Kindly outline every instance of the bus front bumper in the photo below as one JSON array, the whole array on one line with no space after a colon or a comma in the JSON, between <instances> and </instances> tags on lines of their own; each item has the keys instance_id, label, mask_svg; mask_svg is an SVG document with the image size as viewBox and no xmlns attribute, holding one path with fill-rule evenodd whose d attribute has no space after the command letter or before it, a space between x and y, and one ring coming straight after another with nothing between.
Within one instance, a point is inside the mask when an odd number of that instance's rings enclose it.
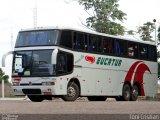
<instances>
[{"instance_id":1,"label":"bus front bumper","mask_svg":"<svg viewBox=\"0 0 160 120\"><path fill-rule=\"evenodd\" d=\"M13 86L13 91L14 95L18 95L16 96L21 95L56 95L55 88L55 86L22 86L24 87L20 86Z\"/></svg>"}]
</instances>

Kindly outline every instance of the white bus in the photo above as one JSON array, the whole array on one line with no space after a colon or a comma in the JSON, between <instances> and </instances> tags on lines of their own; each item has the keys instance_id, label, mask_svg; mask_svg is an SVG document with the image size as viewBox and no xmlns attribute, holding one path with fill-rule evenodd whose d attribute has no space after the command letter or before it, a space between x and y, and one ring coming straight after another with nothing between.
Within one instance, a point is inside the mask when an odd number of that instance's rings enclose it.
<instances>
[{"instance_id":1,"label":"white bus","mask_svg":"<svg viewBox=\"0 0 160 120\"><path fill-rule=\"evenodd\" d=\"M141 41L137 41L95 32L90 32L68 28L56 27L51 28L41 28L21 30L18 35L13 53L12 79L13 85L13 90L15 95L27 95L30 100L34 102L40 102L45 99L50 100L54 97L59 97L66 101L75 101L79 97L87 97L89 101L105 101L108 97L112 97L119 101L136 101L138 96L154 96L157 92L157 54L156 47L154 44Z\"/></svg>"}]
</instances>

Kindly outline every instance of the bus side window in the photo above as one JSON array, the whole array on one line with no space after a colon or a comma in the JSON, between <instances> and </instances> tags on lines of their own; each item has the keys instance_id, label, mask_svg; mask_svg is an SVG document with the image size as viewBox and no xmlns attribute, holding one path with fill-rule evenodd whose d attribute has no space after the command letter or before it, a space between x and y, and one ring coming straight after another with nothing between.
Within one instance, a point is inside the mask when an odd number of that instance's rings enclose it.
<instances>
[{"instance_id":1,"label":"bus side window","mask_svg":"<svg viewBox=\"0 0 160 120\"><path fill-rule=\"evenodd\" d=\"M149 45L148 50L148 59L152 61L157 61L157 54L156 47L151 45Z\"/></svg>"},{"instance_id":2,"label":"bus side window","mask_svg":"<svg viewBox=\"0 0 160 120\"><path fill-rule=\"evenodd\" d=\"M57 62L57 74L62 74L69 73L73 71L73 60L74 62L73 58L73 54L68 53L64 52L60 52L58 53Z\"/></svg>"},{"instance_id":3,"label":"bus side window","mask_svg":"<svg viewBox=\"0 0 160 120\"><path fill-rule=\"evenodd\" d=\"M74 58L73 55L74 54L69 54L68 52L67 57L67 72L72 72L73 70L74 59L72 58Z\"/></svg>"},{"instance_id":4,"label":"bus side window","mask_svg":"<svg viewBox=\"0 0 160 120\"><path fill-rule=\"evenodd\" d=\"M98 41L96 36L90 35L89 36L89 44L88 51L91 52L97 52L97 46L98 48L97 44L98 46Z\"/></svg>"},{"instance_id":5,"label":"bus side window","mask_svg":"<svg viewBox=\"0 0 160 120\"><path fill-rule=\"evenodd\" d=\"M130 57L134 57L134 48L130 46L129 48L128 46L128 56Z\"/></svg>"},{"instance_id":6,"label":"bus side window","mask_svg":"<svg viewBox=\"0 0 160 120\"><path fill-rule=\"evenodd\" d=\"M92 52L93 50L93 36L89 35L88 44L89 48L88 46L88 52Z\"/></svg>"},{"instance_id":7,"label":"bus side window","mask_svg":"<svg viewBox=\"0 0 160 120\"><path fill-rule=\"evenodd\" d=\"M85 51L89 50L88 49L88 34L85 34Z\"/></svg>"},{"instance_id":8,"label":"bus side window","mask_svg":"<svg viewBox=\"0 0 160 120\"><path fill-rule=\"evenodd\" d=\"M74 49L79 50L85 50L85 37L83 33L74 33Z\"/></svg>"},{"instance_id":9,"label":"bus side window","mask_svg":"<svg viewBox=\"0 0 160 120\"><path fill-rule=\"evenodd\" d=\"M61 45L68 48L72 48L72 32L70 31L62 31L61 35L60 44Z\"/></svg>"},{"instance_id":10,"label":"bus side window","mask_svg":"<svg viewBox=\"0 0 160 120\"><path fill-rule=\"evenodd\" d=\"M117 56L121 56L121 52L119 40L115 40L114 49L115 47L115 55Z\"/></svg>"},{"instance_id":11,"label":"bus side window","mask_svg":"<svg viewBox=\"0 0 160 120\"><path fill-rule=\"evenodd\" d=\"M121 56L126 57L127 53L127 41L121 40L120 39L118 40L119 46L118 50L119 48L118 52L119 56ZM119 53L120 53L120 54L119 55Z\"/></svg>"},{"instance_id":12,"label":"bus side window","mask_svg":"<svg viewBox=\"0 0 160 120\"><path fill-rule=\"evenodd\" d=\"M128 43L128 57L137 58L138 56L138 44L137 43L129 42Z\"/></svg>"},{"instance_id":13,"label":"bus side window","mask_svg":"<svg viewBox=\"0 0 160 120\"><path fill-rule=\"evenodd\" d=\"M57 61L57 74L61 74L66 73L66 55L64 54L58 54Z\"/></svg>"},{"instance_id":14,"label":"bus side window","mask_svg":"<svg viewBox=\"0 0 160 120\"><path fill-rule=\"evenodd\" d=\"M105 37L102 37L102 47L103 53L107 53L107 42Z\"/></svg>"},{"instance_id":15,"label":"bus side window","mask_svg":"<svg viewBox=\"0 0 160 120\"><path fill-rule=\"evenodd\" d=\"M147 49L147 45L141 44L139 44L139 57L142 59L147 59L147 55L148 51Z\"/></svg>"},{"instance_id":16,"label":"bus side window","mask_svg":"<svg viewBox=\"0 0 160 120\"><path fill-rule=\"evenodd\" d=\"M103 51L102 42L102 37L98 36L97 40L98 38L98 42L97 51L101 53Z\"/></svg>"},{"instance_id":17,"label":"bus side window","mask_svg":"<svg viewBox=\"0 0 160 120\"><path fill-rule=\"evenodd\" d=\"M113 41L115 41L111 38L107 37L107 41L106 39L107 44L106 47L107 45L106 52L109 54L113 54L113 48L114 50Z\"/></svg>"}]
</instances>

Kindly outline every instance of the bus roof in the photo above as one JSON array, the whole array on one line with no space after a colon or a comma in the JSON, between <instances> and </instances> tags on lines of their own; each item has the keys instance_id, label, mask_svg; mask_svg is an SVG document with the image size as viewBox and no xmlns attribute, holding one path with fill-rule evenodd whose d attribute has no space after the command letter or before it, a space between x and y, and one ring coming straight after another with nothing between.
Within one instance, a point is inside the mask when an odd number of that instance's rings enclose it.
<instances>
[{"instance_id":1,"label":"bus roof","mask_svg":"<svg viewBox=\"0 0 160 120\"><path fill-rule=\"evenodd\" d=\"M27 29L21 29L20 32L29 31L44 30L49 30L53 29L62 30L70 30L86 33L93 34L103 36L110 37L118 39L123 39L124 40L136 42L148 44L153 45L155 45L155 42L147 41L140 40L131 38L127 38L123 36L116 36L108 34L102 33L97 32L89 29L80 29L68 27L54 26L50 26L52 27L39 27Z\"/></svg>"}]
</instances>

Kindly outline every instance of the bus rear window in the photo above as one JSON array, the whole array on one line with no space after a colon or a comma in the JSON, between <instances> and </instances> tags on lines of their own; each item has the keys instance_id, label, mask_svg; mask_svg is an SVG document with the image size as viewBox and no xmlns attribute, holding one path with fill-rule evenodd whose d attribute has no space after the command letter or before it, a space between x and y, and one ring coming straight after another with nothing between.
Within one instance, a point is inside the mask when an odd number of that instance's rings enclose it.
<instances>
[{"instance_id":1,"label":"bus rear window","mask_svg":"<svg viewBox=\"0 0 160 120\"><path fill-rule=\"evenodd\" d=\"M39 46L52 45L56 45L57 43L58 31L56 30L47 30L43 31L28 31L20 32L17 38L17 39L15 47L24 47L35 46Z\"/></svg>"}]
</instances>

